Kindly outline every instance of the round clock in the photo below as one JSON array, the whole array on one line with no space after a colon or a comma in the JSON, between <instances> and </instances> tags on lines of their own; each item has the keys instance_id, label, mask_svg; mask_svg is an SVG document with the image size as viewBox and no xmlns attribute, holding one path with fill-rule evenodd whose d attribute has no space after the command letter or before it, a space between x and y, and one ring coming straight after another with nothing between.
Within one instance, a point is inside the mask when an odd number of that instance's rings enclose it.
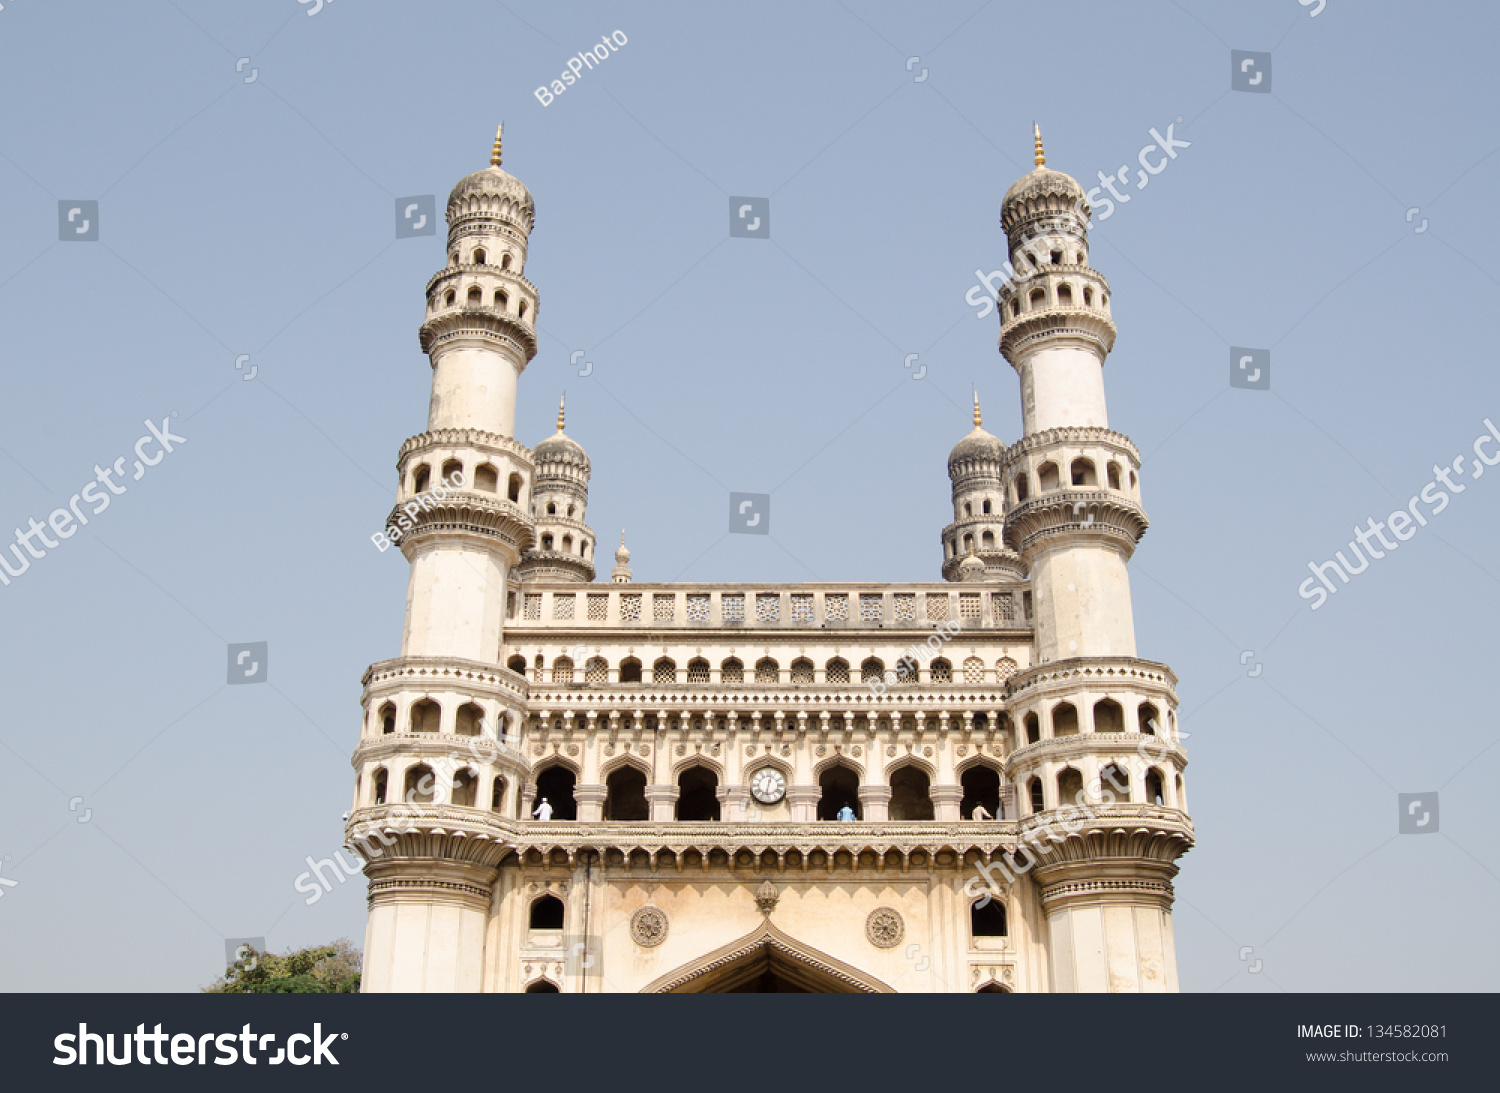
<instances>
[{"instance_id":1,"label":"round clock","mask_svg":"<svg viewBox=\"0 0 1500 1093\"><path fill-rule=\"evenodd\" d=\"M760 803L769 805L777 803L784 797L786 790L785 778L780 771L770 767L764 767L755 773L750 782L750 789L753 796Z\"/></svg>"}]
</instances>

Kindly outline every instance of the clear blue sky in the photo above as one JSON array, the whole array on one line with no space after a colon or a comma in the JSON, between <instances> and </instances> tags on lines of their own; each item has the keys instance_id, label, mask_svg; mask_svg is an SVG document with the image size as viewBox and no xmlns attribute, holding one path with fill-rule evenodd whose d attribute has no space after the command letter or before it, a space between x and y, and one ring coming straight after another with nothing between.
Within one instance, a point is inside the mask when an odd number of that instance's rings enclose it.
<instances>
[{"instance_id":1,"label":"clear blue sky","mask_svg":"<svg viewBox=\"0 0 1500 1093\"><path fill-rule=\"evenodd\" d=\"M363 935L364 885L351 880L309 908L293 880L340 844L363 667L398 652L407 566L369 542L391 505L397 446L424 427L430 371L416 341L426 279L444 263L441 237L393 238L396 198L437 194L486 161L495 123L506 121L506 163L538 204L528 275L541 289L541 352L522 377L518 437L531 444L549 433L559 391L595 467L588 518L606 544L627 527L638 580L933 580L949 508L945 463L977 384L991 431L1013 441L1020 421L1016 378L964 294L1004 257L999 198L1030 165L1030 123L1041 121L1051 164L1094 186L1170 125L1191 144L1093 231L1092 261L1111 281L1119 339L1105 370L1112 424L1140 446L1150 530L1131 565L1139 649L1178 672L1198 846L1182 863L1175 922L1184 990L1490 990L1500 966L1492 913L1500 888L1489 775L1498 757L1493 678L1500 471L1482 478L1314 613L1296 587L1369 517L1385 519L1500 417L1500 388L1488 322L1497 290L1496 8L1480 4L1229 2L675 5L343 2L187 0L5 0L0 15L0 347L0 528L45 518L168 413L183 443L126 492L0 592L0 773L0 988L190 991L222 970L224 937L267 936L273 948ZM532 95L577 53L618 28L629 42L545 108ZM725 536L728 491L773 492L773 536ZM226 686L226 642L269 642L269 683ZM1397 792L1440 792L1439 832L1397 836ZM770 197L771 239L729 239L729 197ZM1230 91L1230 49L1272 52L1270 94ZM1229 389L1230 346L1271 350L1271 390ZM58 201L98 200L98 241L59 242Z\"/></svg>"}]
</instances>

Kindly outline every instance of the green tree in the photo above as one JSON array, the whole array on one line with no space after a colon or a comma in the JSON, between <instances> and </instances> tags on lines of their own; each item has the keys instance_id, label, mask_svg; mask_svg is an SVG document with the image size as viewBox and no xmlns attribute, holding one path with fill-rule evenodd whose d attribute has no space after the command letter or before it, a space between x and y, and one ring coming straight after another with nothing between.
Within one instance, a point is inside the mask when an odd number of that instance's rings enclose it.
<instances>
[{"instance_id":1,"label":"green tree","mask_svg":"<svg viewBox=\"0 0 1500 1093\"><path fill-rule=\"evenodd\" d=\"M339 939L326 945L285 952L281 954L261 953L247 948L243 957L228 966L222 976L203 989L203 993L359 993L363 954L346 939Z\"/></svg>"}]
</instances>

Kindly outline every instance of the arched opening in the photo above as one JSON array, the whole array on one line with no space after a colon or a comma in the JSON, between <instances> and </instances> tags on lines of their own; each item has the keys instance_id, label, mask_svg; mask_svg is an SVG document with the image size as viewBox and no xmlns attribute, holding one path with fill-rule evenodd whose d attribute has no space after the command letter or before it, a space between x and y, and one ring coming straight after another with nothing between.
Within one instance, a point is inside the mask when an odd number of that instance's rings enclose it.
<instances>
[{"instance_id":1,"label":"arched opening","mask_svg":"<svg viewBox=\"0 0 1500 1093\"><path fill-rule=\"evenodd\" d=\"M721 665L721 683L726 684L744 684L744 670L742 662L735 658L728 658Z\"/></svg>"},{"instance_id":2,"label":"arched opening","mask_svg":"<svg viewBox=\"0 0 1500 1093\"><path fill-rule=\"evenodd\" d=\"M815 669L812 661L805 658L797 658L790 666L790 680L792 684L813 684Z\"/></svg>"},{"instance_id":3,"label":"arched opening","mask_svg":"<svg viewBox=\"0 0 1500 1093\"><path fill-rule=\"evenodd\" d=\"M1025 474L1020 474L1015 480L1015 497L1018 504L1027 500L1029 496L1029 490L1028 479Z\"/></svg>"},{"instance_id":4,"label":"arched opening","mask_svg":"<svg viewBox=\"0 0 1500 1093\"><path fill-rule=\"evenodd\" d=\"M548 993L561 994L560 990L556 985L545 979L541 979L533 982L526 987L524 993Z\"/></svg>"},{"instance_id":5,"label":"arched opening","mask_svg":"<svg viewBox=\"0 0 1500 1093\"><path fill-rule=\"evenodd\" d=\"M1159 806L1165 806L1165 801L1162 776L1158 769L1153 767L1148 770L1145 776L1144 784L1147 803Z\"/></svg>"},{"instance_id":6,"label":"arched opening","mask_svg":"<svg viewBox=\"0 0 1500 1093\"><path fill-rule=\"evenodd\" d=\"M614 821L645 821L650 819L649 807L645 794L647 782L646 775L634 766L625 765L613 771L606 780L606 798L604 804L603 819Z\"/></svg>"},{"instance_id":7,"label":"arched opening","mask_svg":"<svg viewBox=\"0 0 1500 1093\"><path fill-rule=\"evenodd\" d=\"M951 662L944 658L935 658L929 663L930 679L932 683L948 684L953 682L953 672Z\"/></svg>"},{"instance_id":8,"label":"arched opening","mask_svg":"<svg viewBox=\"0 0 1500 1093\"><path fill-rule=\"evenodd\" d=\"M965 554L972 553L974 548L974 540L972 534L965 534L963 537L963 550Z\"/></svg>"},{"instance_id":9,"label":"arched opening","mask_svg":"<svg viewBox=\"0 0 1500 1093\"><path fill-rule=\"evenodd\" d=\"M992 531L987 530L982 532L980 542L980 548L983 550L993 550L996 542L995 537Z\"/></svg>"},{"instance_id":10,"label":"arched opening","mask_svg":"<svg viewBox=\"0 0 1500 1093\"><path fill-rule=\"evenodd\" d=\"M446 292L444 299L445 306L452 307L456 302L456 292L451 289Z\"/></svg>"},{"instance_id":11,"label":"arched opening","mask_svg":"<svg viewBox=\"0 0 1500 1093\"><path fill-rule=\"evenodd\" d=\"M549 551L553 550L554 540L552 534L548 533L541 536L542 549Z\"/></svg>"},{"instance_id":12,"label":"arched opening","mask_svg":"<svg viewBox=\"0 0 1500 1093\"><path fill-rule=\"evenodd\" d=\"M456 485L464 480L463 463L458 460L447 460L442 466L441 476L444 483Z\"/></svg>"},{"instance_id":13,"label":"arched opening","mask_svg":"<svg viewBox=\"0 0 1500 1093\"><path fill-rule=\"evenodd\" d=\"M508 499L513 502L519 502L523 483L521 475L517 473L513 473L509 476L507 493Z\"/></svg>"},{"instance_id":14,"label":"arched opening","mask_svg":"<svg viewBox=\"0 0 1500 1093\"><path fill-rule=\"evenodd\" d=\"M1070 469L1072 486L1097 486L1097 476L1095 466L1092 461L1085 458L1078 458L1073 461Z\"/></svg>"},{"instance_id":15,"label":"arched opening","mask_svg":"<svg viewBox=\"0 0 1500 1093\"><path fill-rule=\"evenodd\" d=\"M1072 767L1065 767L1058 773L1057 782L1059 808L1068 805L1080 805L1084 803L1082 774Z\"/></svg>"},{"instance_id":16,"label":"arched opening","mask_svg":"<svg viewBox=\"0 0 1500 1093\"><path fill-rule=\"evenodd\" d=\"M1027 714L1024 720L1026 739L1027 744L1038 743L1040 740L1040 734L1039 719L1036 713L1032 712Z\"/></svg>"},{"instance_id":17,"label":"arched opening","mask_svg":"<svg viewBox=\"0 0 1500 1093\"><path fill-rule=\"evenodd\" d=\"M530 904L528 928L532 930L560 930L564 928L565 906L561 900L550 894L543 894Z\"/></svg>"},{"instance_id":18,"label":"arched opening","mask_svg":"<svg viewBox=\"0 0 1500 1093\"><path fill-rule=\"evenodd\" d=\"M963 795L960 804L960 816L964 819L973 819L975 808L981 808L993 819L1003 819L1000 797L1000 777L997 770L985 764L979 764L964 770L960 779Z\"/></svg>"},{"instance_id":19,"label":"arched opening","mask_svg":"<svg viewBox=\"0 0 1500 1093\"><path fill-rule=\"evenodd\" d=\"M1073 300L1072 287L1068 284L1064 283L1057 286L1057 292L1058 304L1061 306L1072 306Z\"/></svg>"},{"instance_id":20,"label":"arched opening","mask_svg":"<svg viewBox=\"0 0 1500 1093\"><path fill-rule=\"evenodd\" d=\"M482 265L486 264L486 251L482 248L476 248L473 252L472 259L472 263L478 265Z\"/></svg>"},{"instance_id":21,"label":"arched opening","mask_svg":"<svg viewBox=\"0 0 1500 1093\"><path fill-rule=\"evenodd\" d=\"M385 768L378 768L373 779L373 789L372 804L377 805L384 805L387 799L388 787L388 773Z\"/></svg>"},{"instance_id":22,"label":"arched opening","mask_svg":"<svg viewBox=\"0 0 1500 1093\"><path fill-rule=\"evenodd\" d=\"M999 900L990 899L986 901L977 901L971 905L970 918L971 939L1008 937L1005 907Z\"/></svg>"},{"instance_id":23,"label":"arched opening","mask_svg":"<svg viewBox=\"0 0 1500 1093\"><path fill-rule=\"evenodd\" d=\"M425 464L419 464L412 473L412 491L417 494L426 491L430 478L430 468Z\"/></svg>"},{"instance_id":24,"label":"arched opening","mask_svg":"<svg viewBox=\"0 0 1500 1093\"><path fill-rule=\"evenodd\" d=\"M1079 734L1078 712L1071 703L1064 702L1053 708L1052 715L1053 737L1059 737Z\"/></svg>"},{"instance_id":25,"label":"arched opening","mask_svg":"<svg viewBox=\"0 0 1500 1093\"><path fill-rule=\"evenodd\" d=\"M1121 489L1121 483L1120 468L1118 464L1114 462L1107 463L1106 471L1107 475L1107 483L1109 488L1117 490Z\"/></svg>"},{"instance_id":26,"label":"arched opening","mask_svg":"<svg viewBox=\"0 0 1500 1093\"><path fill-rule=\"evenodd\" d=\"M1093 306L1093 295L1091 287L1085 286L1083 290L1083 298L1085 306Z\"/></svg>"},{"instance_id":27,"label":"arched opening","mask_svg":"<svg viewBox=\"0 0 1500 1093\"><path fill-rule=\"evenodd\" d=\"M842 764L834 764L824 770L818 779L821 793L816 815L819 820L838 820L841 809L850 808L856 820L863 817L858 794L859 776L853 769Z\"/></svg>"},{"instance_id":28,"label":"arched opening","mask_svg":"<svg viewBox=\"0 0 1500 1093\"><path fill-rule=\"evenodd\" d=\"M538 806L544 798L552 808L552 820L577 820L577 809L574 793L576 778L574 772L562 765L552 765L537 776L535 801Z\"/></svg>"},{"instance_id":29,"label":"arched opening","mask_svg":"<svg viewBox=\"0 0 1500 1093\"><path fill-rule=\"evenodd\" d=\"M474 486L476 490L492 493L498 492L498 469L491 464L485 463L476 468L474 478Z\"/></svg>"},{"instance_id":30,"label":"arched opening","mask_svg":"<svg viewBox=\"0 0 1500 1093\"><path fill-rule=\"evenodd\" d=\"M574 542L571 535L564 535L562 541L562 552L571 554L572 552Z\"/></svg>"},{"instance_id":31,"label":"arched opening","mask_svg":"<svg viewBox=\"0 0 1500 1093\"><path fill-rule=\"evenodd\" d=\"M574 664L571 658L565 656L554 659L552 673L552 683L557 684L570 684L574 682Z\"/></svg>"},{"instance_id":32,"label":"arched opening","mask_svg":"<svg viewBox=\"0 0 1500 1093\"><path fill-rule=\"evenodd\" d=\"M1060 472L1056 464L1049 461L1042 464L1038 467L1039 485L1042 492L1060 488Z\"/></svg>"},{"instance_id":33,"label":"arched opening","mask_svg":"<svg viewBox=\"0 0 1500 1093\"><path fill-rule=\"evenodd\" d=\"M909 764L898 769L891 776L890 783L892 791L889 808L889 818L893 821L929 821L934 819L934 809L930 794L930 779L925 771L913 764Z\"/></svg>"},{"instance_id":34,"label":"arched opening","mask_svg":"<svg viewBox=\"0 0 1500 1093\"><path fill-rule=\"evenodd\" d=\"M1138 726L1141 733L1149 735L1155 735L1155 729L1159 721L1159 714L1157 708L1150 702L1140 704L1138 708Z\"/></svg>"},{"instance_id":35,"label":"arched opening","mask_svg":"<svg viewBox=\"0 0 1500 1093\"><path fill-rule=\"evenodd\" d=\"M619 682L624 683L642 683L642 665L639 659L631 657L622 661L619 670Z\"/></svg>"},{"instance_id":36,"label":"arched opening","mask_svg":"<svg viewBox=\"0 0 1500 1093\"><path fill-rule=\"evenodd\" d=\"M773 659L768 657L758 660L755 666L755 683L760 684L769 684L773 685L779 682L779 664Z\"/></svg>"},{"instance_id":37,"label":"arched opening","mask_svg":"<svg viewBox=\"0 0 1500 1093\"><path fill-rule=\"evenodd\" d=\"M1011 993L1008 989L998 983L990 982L979 988L975 993Z\"/></svg>"},{"instance_id":38,"label":"arched opening","mask_svg":"<svg viewBox=\"0 0 1500 1093\"><path fill-rule=\"evenodd\" d=\"M692 684L706 684L710 682L711 667L707 660L700 657L689 661L687 667L687 683Z\"/></svg>"},{"instance_id":39,"label":"arched opening","mask_svg":"<svg viewBox=\"0 0 1500 1093\"><path fill-rule=\"evenodd\" d=\"M1045 305L1046 297L1045 289L1037 288L1030 293L1028 304L1028 309L1032 310L1040 308Z\"/></svg>"},{"instance_id":40,"label":"arched opening","mask_svg":"<svg viewBox=\"0 0 1500 1093\"><path fill-rule=\"evenodd\" d=\"M717 797L718 779L716 773L707 767L696 765L683 770L677 780L679 792L676 807L676 819L684 821L716 821L720 819L720 803Z\"/></svg>"},{"instance_id":41,"label":"arched opening","mask_svg":"<svg viewBox=\"0 0 1500 1093\"><path fill-rule=\"evenodd\" d=\"M982 514L991 514L992 510L992 504L990 500L984 500L982 503Z\"/></svg>"},{"instance_id":42,"label":"arched opening","mask_svg":"<svg viewBox=\"0 0 1500 1093\"><path fill-rule=\"evenodd\" d=\"M965 503L963 513L964 517L969 517L973 516L971 503Z\"/></svg>"},{"instance_id":43,"label":"arched opening","mask_svg":"<svg viewBox=\"0 0 1500 1093\"><path fill-rule=\"evenodd\" d=\"M502 254L500 268L503 270L509 270L512 265L512 256L509 252Z\"/></svg>"},{"instance_id":44,"label":"arched opening","mask_svg":"<svg viewBox=\"0 0 1500 1093\"><path fill-rule=\"evenodd\" d=\"M483 709L475 703L466 703L458 709L456 716L455 731L458 735L467 736L480 736L483 719Z\"/></svg>"},{"instance_id":45,"label":"arched opening","mask_svg":"<svg viewBox=\"0 0 1500 1093\"><path fill-rule=\"evenodd\" d=\"M1011 317L1018 317L1021 307L1019 299L1013 299L1011 302Z\"/></svg>"},{"instance_id":46,"label":"arched opening","mask_svg":"<svg viewBox=\"0 0 1500 1093\"><path fill-rule=\"evenodd\" d=\"M478 306L482 305L482 290L478 285L470 287L467 293L467 303L472 306Z\"/></svg>"},{"instance_id":47,"label":"arched opening","mask_svg":"<svg viewBox=\"0 0 1500 1093\"><path fill-rule=\"evenodd\" d=\"M871 657L862 662L861 669L861 682L866 684L883 681L884 675L884 664L877 658Z\"/></svg>"},{"instance_id":48,"label":"arched opening","mask_svg":"<svg viewBox=\"0 0 1500 1093\"><path fill-rule=\"evenodd\" d=\"M1097 702L1094 707L1094 727L1096 732L1124 732L1125 728L1124 722L1123 709L1119 703L1107 698Z\"/></svg>"},{"instance_id":49,"label":"arched opening","mask_svg":"<svg viewBox=\"0 0 1500 1093\"><path fill-rule=\"evenodd\" d=\"M526 301L522 300L518 306L518 316L523 318L527 315L528 306Z\"/></svg>"},{"instance_id":50,"label":"arched opening","mask_svg":"<svg viewBox=\"0 0 1500 1093\"><path fill-rule=\"evenodd\" d=\"M378 720L381 727L381 733L386 735L394 733L396 728L396 706L390 702L385 702L378 711Z\"/></svg>"},{"instance_id":51,"label":"arched opening","mask_svg":"<svg viewBox=\"0 0 1500 1093\"><path fill-rule=\"evenodd\" d=\"M1114 799L1113 803L1129 803L1131 794L1129 775L1126 770L1117 764L1111 763L1102 768L1100 773L1101 793L1101 800L1107 801L1112 794Z\"/></svg>"},{"instance_id":52,"label":"arched opening","mask_svg":"<svg viewBox=\"0 0 1500 1093\"><path fill-rule=\"evenodd\" d=\"M478 774L471 769L466 768L455 773L451 786L450 801L454 806L473 807L476 803L478 780Z\"/></svg>"},{"instance_id":53,"label":"arched opening","mask_svg":"<svg viewBox=\"0 0 1500 1093\"><path fill-rule=\"evenodd\" d=\"M1058 249L1054 249L1050 251L1049 257L1051 265L1059 265L1063 264L1064 251Z\"/></svg>"},{"instance_id":54,"label":"arched opening","mask_svg":"<svg viewBox=\"0 0 1500 1093\"><path fill-rule=\"evenodd\" d=\"M549 502L546 507L546 515L556 515L557 510L555 502Z\"/></svg>"},{"instance_id":55,"label":"arched opening","mask_svg":"<svg viewBox=\"0 0 1500 1093\"><path fill-rule=\"evenodd\" d=\"M504 811L507 783L503 777L497 776L493 779L490 806L491 810L498 813Z\"/></svg>"},{"instance_id":56,"label":"arched opening","mask_svg":"<svg viewBox=\"0 0 1500 1093\"><path fill-rule=\"evenodd\" d=\"M653 684L671 684L676 682L676 666L673 660L664 657L657 660L653 666Z\"/></svg>"},{"instance_id":57,"label":"arched opening","mask_svg":"<svg viewBox=\"0 0 1500 1093\"><path fill-rule=\"evenodd\" d=\"M424 764L419 764L410 768L406 771L403 788L403 800L407 803L428 804L433 802L435 785L432 768Z\"/></svg>"},{"instance_id":58,"label":"arched opening","mask_svg":"<svg viewBox=\"0 0 1500 1093\"><path fill-rule=\"evenodd\" d=\"M847 661L840 658L835 658L827 663L825 670L825 678L828 684L850 684L850 667Z\"/></svg>"},{"instance_id":59,"label":"arched opening","mask_svg":"<svg viewBox=\"0 0 1500 1093\"><path fill-rule=\"evenodd\" d=\"M524 676L526 672L526 665L524 656L518 654L508 657L506 664L507 668L512 671Z\"/></svg>"},{"instance_id":60,"label":"arched opening","mask_svg":"<svg viewBox=\"0 0 1500 1093\"><path fill-rule=\"evenodd\" d=\"M410 732L417 732L438 733L440 720L440 708L438 703L430 699L423 699L413 704L410 713Z\"/></svg>"},{"instance_id":61,"label":"arched opening","mask_svg":"<svg viewBox=\"0 0 1500 1093\"><path fill-rule=\"evenodd\" d=\"M1039 814L1045 810L1044 791L1042 782L1039 777L1034 777L1029 781L1028 794L1032 814Z\"/></svg>"}]
</instances>

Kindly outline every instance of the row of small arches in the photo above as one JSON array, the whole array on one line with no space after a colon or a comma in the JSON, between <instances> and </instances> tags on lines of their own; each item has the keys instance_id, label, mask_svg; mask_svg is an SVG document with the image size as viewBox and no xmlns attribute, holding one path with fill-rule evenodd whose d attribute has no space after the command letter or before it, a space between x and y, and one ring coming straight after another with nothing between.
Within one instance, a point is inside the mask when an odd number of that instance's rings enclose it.
<instances>
[{"instance_id":1,"label":"row of small arches","mask_svg":"<svg viewBox=\"0 0 1500 1093\"><path fill-rule=\"evenodd\" d=\"M1098 790L1086 792L1082 772L1070 766L1060 769L1052 780L1045 782L1041 776L1033 776L1027 783L1027 798L1030 814L1035 815L1055 808L1084 807L1114 798L1130 802L1135 796L1128 772L1121 766L1110 764L1101 770ZM1167 776L1157 767L1148 767L1143 778L1141 803L1165 807L1178 807L1183 794L1183 777L1178 773L1171 784L1176 794L1169 795ZM1049 800L1047 790L1049 782L1056 795Z\"/></svg>"},{"instance_id":2,"label":"row of small arches","mask_svg":"<svg viewBox=\"0 0 1500 1093\"><path fill-rule=\"evenodd\" d=\"M476 247L470 252L469 264L476 265L486 265L488 257L487 250L483 247ZM499 269L504 270L511 270L513 262L513 255L509 252L505 252L500 255ZM459 264L459 253L455 251L450 254L450 263L455 266Z\"/></svg>"},{"instance_id":3,"label":"row of small arches","mask_svg":"<svg viewBox=\"0 0 1500 1093\"><path fill-rule=\"evenodd\" d=\"M1053 738L1080 735L1079 709L1070 701L1062 701L1048 709L1048 738ZM1091 731L1098 733L1126 732L1124 707L1117 701L1109 698L1097 700L1092 709L1093 723ZM1136 725L1139 732L1148 735L1174 735L1168 732L1158 733L1158 728L1162 727L1159 710L1154 703L1148 701L1139 703L1136 709ZM1030 712L1023 717L1022 725L1026 744L1039 743L1043 738L1041 720L1036 712ZM1168 717L1175 721L1174 714Z\"/></svg>"},{"instance_id":4,"label":"row of small arches","mask_svg":"<svg viewBox=\"0 0 1500 1093\"><path fill-rule=\"evenodd\" d=\"M719 670L720 683L774 685L784 682L779 662L771 657L760 658L749 670L741 659L731 657L723 661ZM553 659L550 679L552 683L609 683L609 663L602 657L589 658L581 668L567 655ZM849 684L855 681L854 670L846 659L834 657L825 664L823 682L830 684ZM680 682L677 662L668 656L655 660L650 669L650 683L666 685ZM810 685L817 682L815 663L806 657L791 661L785 682ZM888 681L885 662L872 656L860 663L857 681L868 684ZM712 665L700 656L687 662L685 681L689 684L707 684L712 682ZM646 671L641 659L629 657L620 662L618 683L644 683ZM929 680L934 683L950 683L954 681L953 665L947 658L937 657L928 662ZM896 662L894 677L897 682L918 682L919 666L908 657ZM527 667L524 657L518 654L508 658L507 668L524 675ZM976 668L982 673L985 665L977 658L964 661L965 677ZM539 676L546 666L543 657L538 653L534 666Z\"/></svg>"},{"instance_id":5,"label":"row of small arches","mask_svg":"<svg viewBox=\"0 0 1500 1093\"><path fill-rule=\"evenodd\" d=\"M1073 487L1098 487L1099 481L1095 463L1086 457L1077 457L1069 464L1069 481ZM1049 460L1037 466L1037 480L1041 493L1062 488L1061 471L1058 464ZM1031 480L1029 472L1023 470L1015 476L1013 489L1016 504L1027 500L1031 493ZM1106 480L1109 489L1122 490L1122 467L1117 462L1109 461L1106 467ZM1130 488L1135 488L1136 476L1133 470L1123 472L1128 476Z\"/></svg>"},{"instance_id":6,"label":"row of small arches","mask_svg":"<svg viewBox=\"0 0 1500 1093\"><path fill-rule=\"evenodd\" d=\"M467 290L465 303L470 307L485 307L485 292L479 285L473 285ZM508 312L510 300L508 293L502 289L494 289L490 303L496 309ZM457 305L457 290L450 287L443 296L443 306L451 308ZM528 302L522 298L517 305L517 316L522 319L526 318L528 311Z\"/></svg>"},{"instance_id":7,"label":"row of small arches","mask_svg":"<svg viewBox=\"0 0 1500 1093\"><path fill-rule=\"evenodd\" d=\"M472 475L466 474L463 462L457 459L450 459L441 464L439 481L443 483L453 483L456 477L468 485L457 488L471 488L479 492L498 493L499 471L494 465L486 462L474 467ZM410 493L415 494L426 492L432 483L432 467L424 462L415 465L410 472ZM519 473L510 473L507 482L507 497L511 501L519 504L525 481Z\"/></svg>"},{"instance_id":8,"label":"row of small arches","mask_svg":"<svg viewBox=\"0 0 1500 1093\"><path fill-rule=\"evenodd\" d=\"M1026 297L1024 310L1029 312L1049 306L1048 289L1037 285ZM1060 307L1074 307L1074 287L1068 282L1060 282L1055 287L1055 298L1052 305ZM1082 306L1089 307L1094 306L1094 292L1092 286L1086 285L1082 287ZM1018 296L1011 300L1010 314L1013 319L1023 312L1022 299ZM1108 299L1107 294L1099 293L1100 307L1107 307Z\"/></svg>"}]
</instances>

